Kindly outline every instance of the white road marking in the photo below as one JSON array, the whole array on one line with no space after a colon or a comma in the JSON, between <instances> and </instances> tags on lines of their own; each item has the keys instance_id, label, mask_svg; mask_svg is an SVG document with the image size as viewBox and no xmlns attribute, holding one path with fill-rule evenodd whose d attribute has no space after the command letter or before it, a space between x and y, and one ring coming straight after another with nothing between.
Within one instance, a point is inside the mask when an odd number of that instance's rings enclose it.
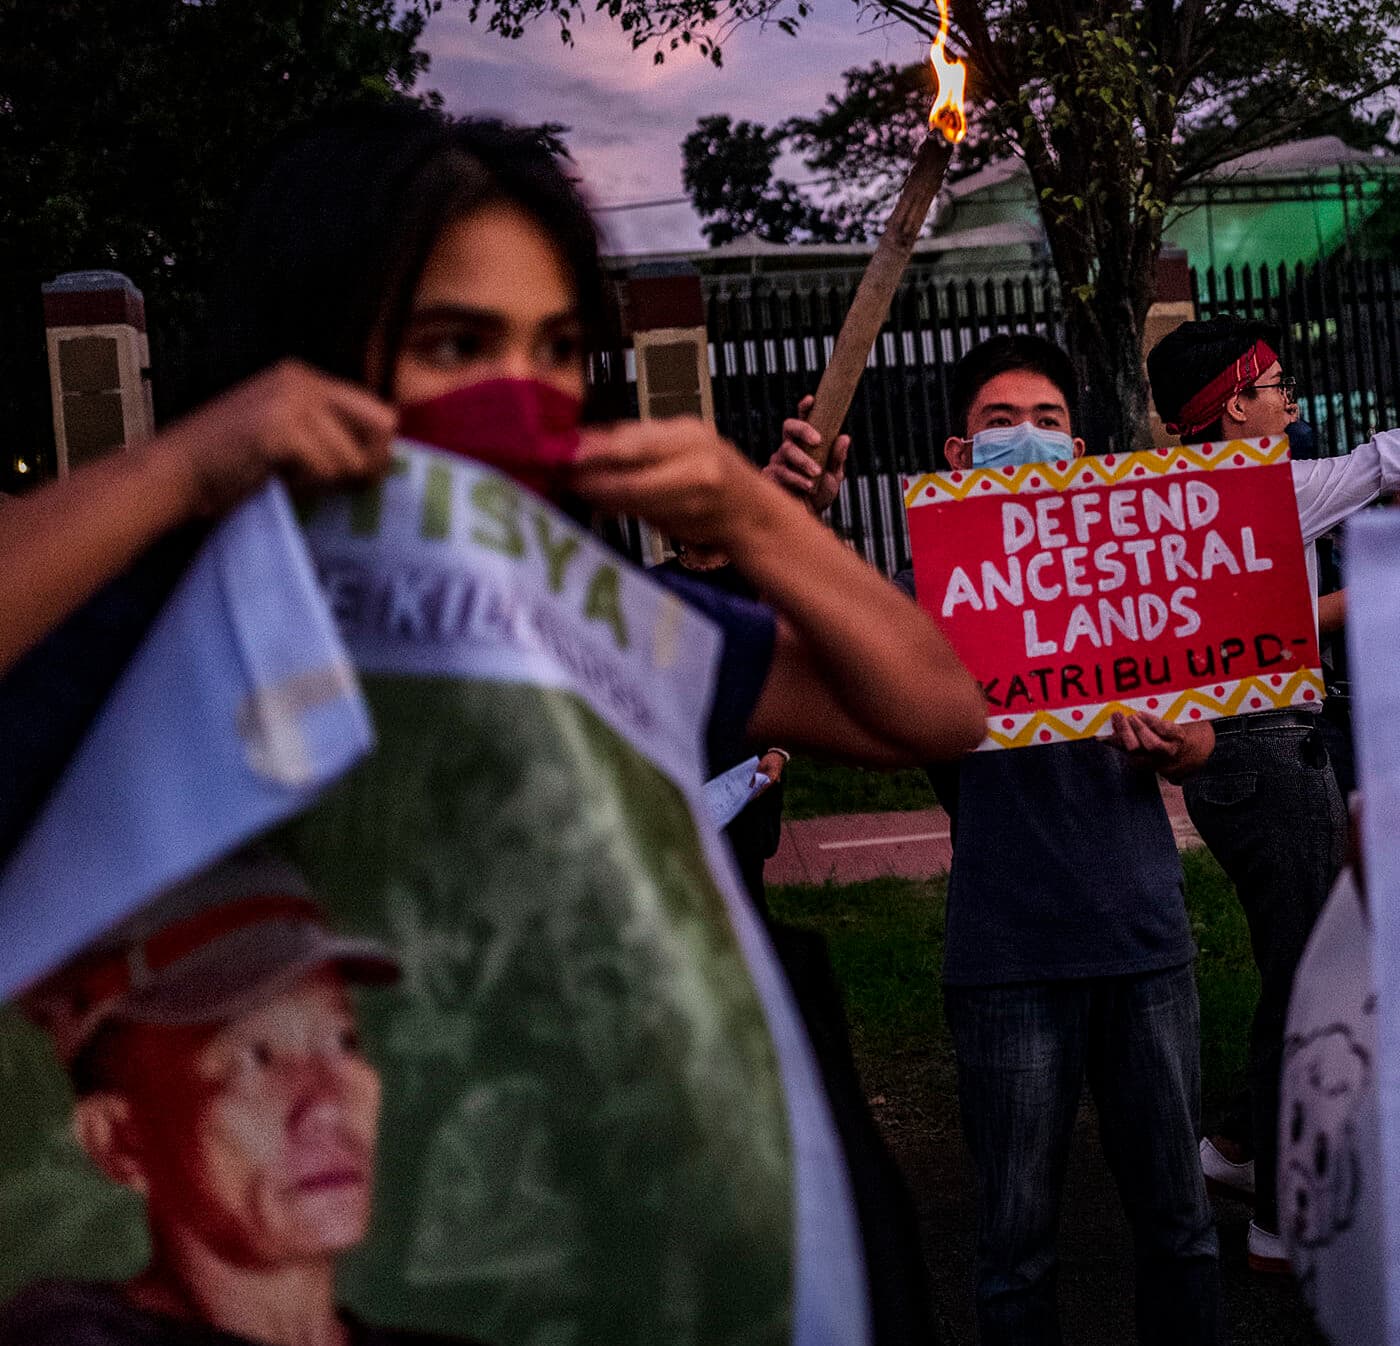
<instances>
[{"instance_id":1,"label":"white road marking","mask_svg":"<svg viewBox=\"0 0 1400 1346\"><path fill-rule=\"evenodd\" d=\"M950 833L947 829L940 831L885 837L818 843L818 850L828 850L875 846L934 840L950 840Z\"/></svg>"}]
</instances>

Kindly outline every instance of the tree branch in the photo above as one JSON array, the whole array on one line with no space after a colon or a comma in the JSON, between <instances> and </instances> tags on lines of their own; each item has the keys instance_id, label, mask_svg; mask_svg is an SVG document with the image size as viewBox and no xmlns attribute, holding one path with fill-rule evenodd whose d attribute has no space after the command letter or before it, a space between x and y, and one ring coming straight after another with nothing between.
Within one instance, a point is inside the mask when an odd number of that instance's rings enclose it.
<instances>
[{"instance_id":1,"label":"tree branch","mask_svg":"<svg viewBox=\"0 0 1400 1346\"><path fill-rule=\"evenodd\" d=\"M1277 118L1278 108L1271 106L1261 106L1235 125L1222 131L1222 139L1212 151L1183 157L1172 185L1177 189L1222 165L1250 153L1282 144L1325 112L1323 108L1311 107L1290 117L1283 117L1270 123L1267 131L1252 138L1244 134L1247 128L1257 125L1270 116ZM1356 101L1361 101L1392 86L1390 80L1378 81L1357 94Z\"/></svg>"}]
</instances>

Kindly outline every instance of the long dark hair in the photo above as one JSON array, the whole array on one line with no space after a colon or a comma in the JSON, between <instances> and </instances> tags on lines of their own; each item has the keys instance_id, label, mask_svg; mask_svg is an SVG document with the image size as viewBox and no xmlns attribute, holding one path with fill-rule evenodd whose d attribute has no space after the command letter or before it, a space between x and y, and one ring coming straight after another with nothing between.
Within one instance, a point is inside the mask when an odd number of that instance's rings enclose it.
<instances>
[{"instance_id":1,"label":"long dark hair","mask_svg":"<svg viewBox=\"0 0 1400 1346\"><path fill-rule=\"evenodd\" d=\"M335 111L284 138L243 209L230 260L220 382L226 386L284 357L297 357L335 376L365 382L370 348L377 333L383 333L383 375L374 391L387 396L399 345L419 277L436 242L450 222L490 205L508 203L524 211L557 246L573 282L589 349L601 349L613 329L614 307L599 257L598 234L581 196L539 133L489 120L457 120L407 101Z\"/></svg>"}]
</instances>

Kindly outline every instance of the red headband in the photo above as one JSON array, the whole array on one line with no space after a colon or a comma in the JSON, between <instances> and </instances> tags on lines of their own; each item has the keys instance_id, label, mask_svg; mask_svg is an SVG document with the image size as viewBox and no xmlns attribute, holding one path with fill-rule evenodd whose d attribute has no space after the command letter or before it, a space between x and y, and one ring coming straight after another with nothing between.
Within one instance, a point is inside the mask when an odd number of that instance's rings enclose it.
<instances>
[{"instance_id":1,"label":"red headband","mask_svg":"<svg viewBox=\"0 0 1400 1346\"><path fill-rule=\"evenodd\" d=\"M1182 406L1175 421L1163 423L1168 432L1186 440L1220 419L1230 399L1255 382L1266 369L1279 358L1266 342L1260 340Z\"/></svg>"}]
</instances>

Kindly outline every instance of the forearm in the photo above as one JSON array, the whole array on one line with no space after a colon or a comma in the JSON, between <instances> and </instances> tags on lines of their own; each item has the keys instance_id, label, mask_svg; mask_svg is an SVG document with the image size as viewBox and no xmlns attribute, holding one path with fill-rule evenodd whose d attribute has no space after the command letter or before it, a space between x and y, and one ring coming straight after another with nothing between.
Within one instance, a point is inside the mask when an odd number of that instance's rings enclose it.
<instances>
[{"instance_id":1,"label":"forearm","mask_svg":"<svg viewBox=\"0 0 1400 1346\"><path fill-rule=\"evenodd\" d=\"M877 730L867 729L853 714L849 701L830 674L815 665L809 652L789 626L781 625L774 661L760 698L751 715L748 727L749 741L756 750L778 737L792 750L803 750L824 760L872 768L892 768L925 765L932 758L943 758L954 754L904 744L890 738L890 725L880 725Z\"/></svg>"},{"instance_id":2,"label":"forearm","mask_svg":"<svg viewBox=\"0 0 1400 1346\"><path fill-rule=\"evenodd\" d=\"M1342 589L1320 597L1318 601L1318 621L1320 633L1331 634L1342 630L1345 626L1346 614L1346 591Z\"/></svg>"},{"instance_id":3,"label":"forearm","mask_svg":"<svg viewBox=\"0 0 1400 1346\"><path fill-rule=\"evenodd\" d=\"M196 517L217 517L238 503L276 471L303 488L333 489L375 478L386 470L398 414L360 387L327 376L293 360L284 360L223 394L141 446L120 450L68 478L0 507L0 560L10 588L0 626L0 674L87 598L173 527Z\"/></svg>"},{"instance_id":4,"label":"forearm","mask_svg":"<svg viewBox=\"0 0 1400 1346\"><path fill-rule=\"evenodd\" d=\"M141 447L122 450L63 479L0 506L0 569L8 576L7 595L0 623L0 674L6 670L106 582L124 570L149 545L195 512L193 487L186 468L161 437Z\"/></svg>"},{"instance_id":5,"label":"forearm","mask_svg":"<svg viewBox=\"0 0 1400 1346\"><path fill-rule=\"evenodd\" d=\"M1304 544L1314 541L1378 497L1400 491L1400 430L1381 431L1374 439L1339 457L1297 462L1291 464Z\"/></svg>"},{"instance_id":6,"label":"forearm","mask_svg":"<svg viewBox=\"0 0 1400 1346\"><path fill-rule=\"evenodd\" d=\"M929 616L840 542L797 501L768 482L760 480L726 527L725 547L737 568L749 578L787 622L804 652L851 720L899 754L925 760L957 755L981 741L986 711L980 690Z\"/></svg>"}]
</instances>

